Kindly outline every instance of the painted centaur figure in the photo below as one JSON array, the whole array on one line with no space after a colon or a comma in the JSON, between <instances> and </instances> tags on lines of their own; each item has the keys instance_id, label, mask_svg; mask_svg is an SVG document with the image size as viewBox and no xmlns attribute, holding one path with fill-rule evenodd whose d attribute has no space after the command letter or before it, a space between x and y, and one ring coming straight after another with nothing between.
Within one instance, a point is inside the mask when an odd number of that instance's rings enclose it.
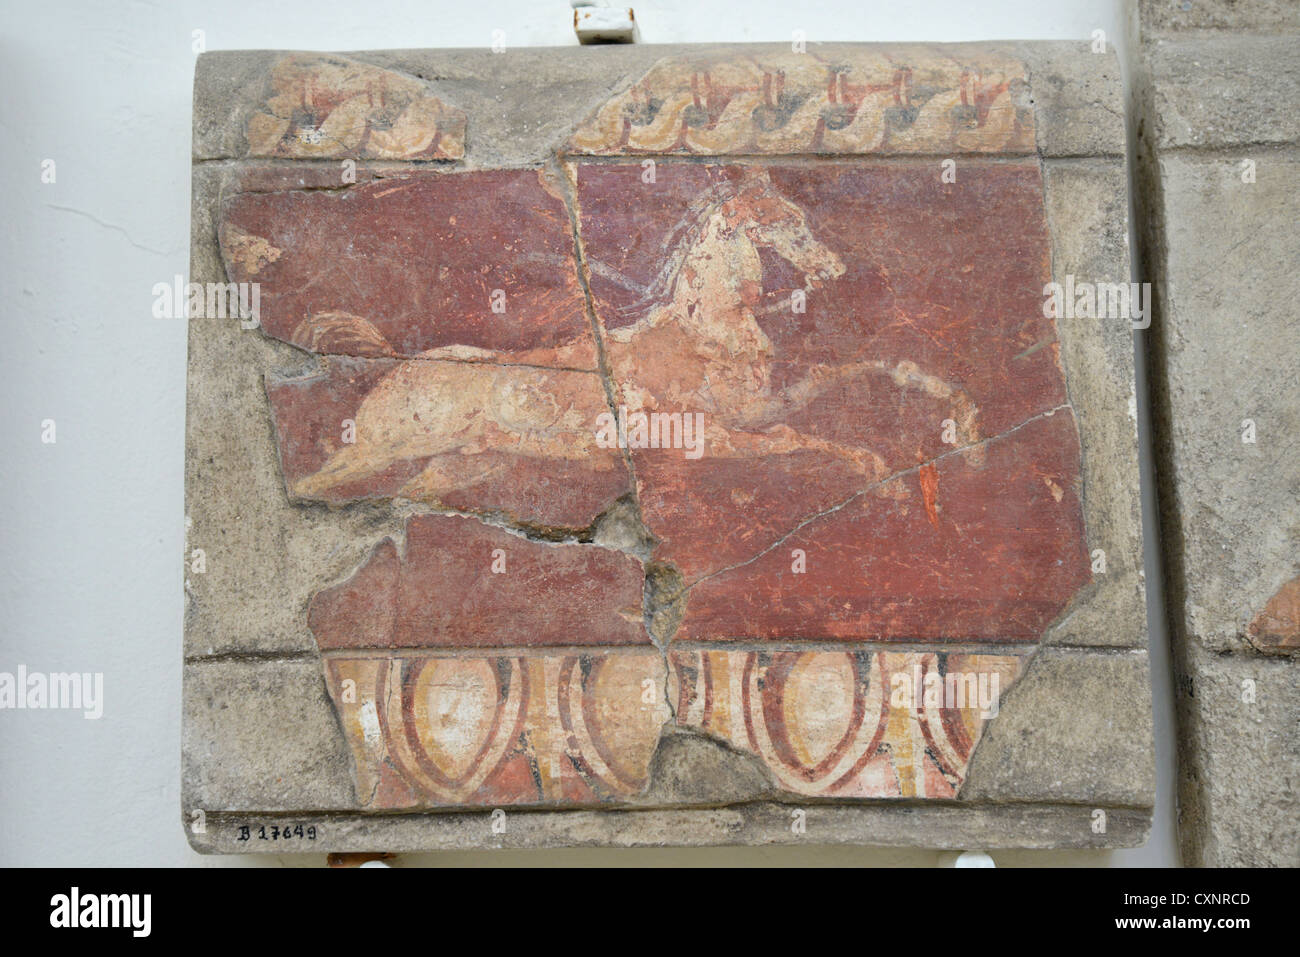
<instances>
[{"instance_id":1,"label":"painted centaur figure","mask_svg":"<svg viewBox=\"0 0 1300 957\"><path fill-rule=\"evenodd\" d=\"M964 392L906 362L860 361L837 366L817 365L784 389L773 389L770 372L777 353L755 314L764 287L760 249L770 249L802 272L808 291L844 274L840 258L811 233L802 209L780 194L762 168L748 168L735 179L724 179L695 200L670 236L661 268L634 308L635 320L621 326L605 319L604 347L617 401L630 411L704 413L706 456L751 457L814 451L851 463L868 485L888 475L887 465L875 451L796 431L783 422L829 387L859 376L887 377L900 389L919 389L948 405L963 445L978 440L977 410ZM403 497L432 501L483 477L474 455L491 449L538 457L584 461L594 468L614 468L619 460L599 450L596 421L610 406L590 374L571 369L584 344L575 342L550 349L516 353L455 346L431 350L401 363L365 397L356 415L356 443L343 446L316 473L298 480L291 489L298 497L319 497L336 487L373 476L404 460L429 459L423 471L399 491ZM323 336L375 337L374 329L362 319L334 316L305 321L294 340L319 347Z\"/></svg>"}]
</instances>

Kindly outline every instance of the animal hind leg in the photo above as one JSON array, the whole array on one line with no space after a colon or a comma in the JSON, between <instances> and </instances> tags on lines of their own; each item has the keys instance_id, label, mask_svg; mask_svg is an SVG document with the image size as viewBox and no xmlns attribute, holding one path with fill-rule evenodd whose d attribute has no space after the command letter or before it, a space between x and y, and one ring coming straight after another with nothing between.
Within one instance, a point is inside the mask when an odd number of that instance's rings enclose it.
<instances>
[{"instance_id":1,"label":"animal hind leg","mask_svg":"<svg viewBox=\"0 0 1300 957\"><path fill-rule=\"evenodd\" d=\"M349 482L366 478L381 470L383 466L375 464L372 456L368 456L361 445L344 445L331 457L321 469L294 482L291 489L293 495L302 498L320 498L331 489Z\"/></svg>"},{"instance_id":2,"label":"animal hind leg","mask_svg":"<svg viewBox=\"0 0 1300 957\"><path fill-rule=\"evenodd\" d=\"M478 461L475 456L467 456L457 452L433 457L419 474L406 483L397 493L402 498L438 505L447 494L480 482L502 471L506 466L503 461L487 462Z\"/></svg>"}]
</instances>

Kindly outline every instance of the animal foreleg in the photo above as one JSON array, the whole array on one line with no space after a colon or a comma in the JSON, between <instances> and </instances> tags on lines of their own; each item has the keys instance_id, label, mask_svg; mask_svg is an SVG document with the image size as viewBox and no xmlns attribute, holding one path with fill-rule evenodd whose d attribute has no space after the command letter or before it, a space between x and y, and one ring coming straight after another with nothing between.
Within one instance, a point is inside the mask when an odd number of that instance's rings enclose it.
<instances>
[{"instance_id":1,"label":"animal foreleg","mask_svg":"<svg viewBox=\"0 0 1300 957\"><path fill-rule=\"evenodd\" d=\"M911 360L902 360L892 367L881 359L850 363L840 366L821 365L813 367L803 379L783 390L779 401L787 411L803 407L829 388L862 374L888 375L899 388L916 389L950 404L958 447L970 447L967 453L973 466L982 464L984 450L976 445L980 439L978 408L965 390L926 372Z\"/></svg>"},{"instance_id":2,"label":"animal foreleg","mask_svg":"<svg viewBox=\"0 0 1300 957\"><path fill-rule=\"evenodd\" d=\"M722 434L711 435L708 447L709 453L727 457L743 458L811 451L823 453L848 462L870 482L880 481L892 473L887 463L871 449L852 446L799 432L782 423L758 432L719 430Z\"/></svg>"},{"instance_id":3,"label":"animal foreleg","mask_svg":"<svg viewBox=\"0 0 1300 957\"><path fill-rule=\"evenodd\" d=\"M962 389L923 371L913 362L904 359L892 370L891 375L896 384L904 388L918 388L930 395L949 402L956 434L958 448L966 448L965 454L969 463L976 467L984 465L984 448L977 444L981 439L978 420L978 409L971 397Z\"/></svg>"}]
</instances>

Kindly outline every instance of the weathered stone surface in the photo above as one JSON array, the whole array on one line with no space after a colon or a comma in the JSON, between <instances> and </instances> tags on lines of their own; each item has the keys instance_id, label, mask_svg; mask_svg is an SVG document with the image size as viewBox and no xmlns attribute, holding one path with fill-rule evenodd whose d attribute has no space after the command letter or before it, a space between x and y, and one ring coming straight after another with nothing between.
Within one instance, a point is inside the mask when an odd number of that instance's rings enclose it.
<instances>
[{"instance_id":1,"label":"weathered stone surface","mask_svg":"<svg viewBox=\"0 0 1300 957\"><path fill-rule=\"evenodd\" d=\"M320 509L289 509L262 382L267 369L293 369L302 353L241 326L236 320L191 317L186 430L186 572L185 650L187 655L315 652L315 643L306 625L305 606L322 582L339 580L362 562L376 540L401 533L402 516L361 508L329 514ZM223 274L215 239L216 200L228 183L227 171L211 167L195 168L192 278L216 282Z\"/></svg>"},{"instance_id":2,"label":"weathered stone surface","mask_svg":"<svg viewBox=\"0 0 1300 957\"><path fill-rule=\"evenodd\" d=\"M254 794L252 803L224 803L199 847L228 848L230 831L297 809L333 850L371 839L393 846L473 846L480 816L490 844L771 842L789 839L795 809L831 841L1110 846L1141 840L1150 797L1135 763L1106 765L1102 781L1004 791L1015 812L970 803L968 767L1037 643L1134 645L1143 641L1131 494L1134 479L1127 327L1068 327L1044 313L1045 284L1064 267L1123 273L1123 186L1116 187L1115 61L1066 44L874 48L836 43L797 56L777 47L514 52L412 51L347 55L223 54L201 60L196 88L195 280L259 284L258 323L202 318L193 325L188 509L224 578L192 578L186 640L194 686L228 664L273 673L319 661L308 710L335 714L328 800L318 800L310 766L288 765L270 798L260 784L276 742L252 712L234 714L245 762L223 762L219 792ZM300 146L334 115L357 168L310 158ZM1149 725L1092 729L1105 747L1149 749ZM1090 833L1080 802L1096 799L1116 818L1111 834ZM446 153L458 114L465 112L464 154ZM474 809L511 809L500 832ZM1040 708L1022 726L1062 719ZM1034 768L1013 737L1002 749ZM882 818L868 802L901 804ZM228 733L210 714L202 733Z\"/></svg>"},{"instance_id":3,"label":"weathered stone surface","mask_svg":"<svg viewBox=\"0 0 1300 957\"><path fill-rule=\"evenodd\" d=\"M1291 143L1300 138L1300 115L1294 106L1300 95L1300 55L1294 35L1260 37L1250 36L1217 35L1187 37L1179 36L1146 45L1151 107L1143 116L1147 134L1158 148L1199 147L1204 148Z\"/></svg>"},{"instance_id":4,"label":"weathered stone surface","mask_svg":"<svg viewBox=\"0 0 1300 957\"><path fill-rule=\"evenodd\" d=\"M208 813L253 808L266 812L345 809L355 805L346 745L340 738L318 661L310 660L225 660L187 663L184 673L186 720L182 738L183 800L185 807Z\"/></svg>"},{"instance_id":5,"label":"weathered stone surface","mask_svg":"<svg viewBox=\"0 0 1300 957\"><path fill-rule=\"evenodd\" d=\"M1029 75L1032 100L1035 109L1038 152L1046 157L1124 156L1125 134L1123 93L1119 60L1112 52L1098 54L1089 41L1054 41L1019 44L1015 54L1023 59Z\"/></svg>"},{"instance_id":6,"label":"weathered stone surface","mask_svg":"<svg viewBox=\"0 0 1300 957\"><path fill-rule=\"evenodd\" d=\"M1080 485L1092 581L1076 594L1068 609L1048 629L1043 643L1074 646L1147 647L1140 488L1137 480L1137 396L1135 386L1132 315L1105 318L1066 318L1056 321L1061 363L1067 371L1067 389L1073 413L1085 444ZM1127 171L1120 158L1047 160L1044 172L1048 220L1052 225L1052 279L1063 286L1072 278L1091 283L1126 283L1129 273L1127 218Z\"/></svg>"},{"instance_id":7,"label":"weathered stone surface","mask_svg":"<svg viewBox=\"0 0 1300 957\"><path fill-rule=\"evenodd\" d=\"M1138 0L1142 32L1148 34L1196 29L1229 30L1239 32L1300 31L1300 8L1291 0L1159 0Z\"/></svg>"},{"instance_id":8,"label":"weathered stone surface","mask_svg":"<svg viewBox=\"0 0 1300 957\"><path fill-rule=\"evenodd\" d=\"M349 580L319 592L308 607L308 622L321 649L389 648L406 649L648 644L642 608L643 573L639 562L629 555L592 545L539 542L487 525L474 518L419 514L408 520L401 549L392 539L384 539Z\"/></svg>"},{"instance_id":9,"label":"weathered stone surface","mask_svg":"<svg viewBox=\"0 0 1300 957\"><path fill-rule=\"evenodd\" d=\"M1092 831L1093 809L1061 804L967 805L937 802L900 808L895 802L811 805L762 802L715 808L650 808L629 813L598 810L555 810L487 812L322 815L314 813L275 815L251 813L209 815L205 832L191 837L195 849L209 853L231 853L339 850L362 851L383 847L397 853L422 850L456 850L567 847L661 847L668 846L838 844L961 850L971 848L1100 848L1137 846L1147 841L1150 811L1127 808L1109 808L1105 833ZM312 841L260 839L259 824L314 828ZM799 831L791 826L797 819L804 823Z\"/></svg>"},{"instance_id":10,"label":"weathered stone surface","mask_svg":"<svg viewBox=\"0 0 1300 957\"><path fill-rule=\"evenodd\" d=\"M635 799L635 803L653 807L704 805L747 804L772 795L779 789L768 767L755 753L736 749L713 736L696 730L668 725L661 730L657 747L651 762L649 786Z\"/></svg>"},{"instance_id":11,"label":"weathered stone surface","mask_svg":"<svg viewBox=\"0 0 1300 957\"><path fill-rule=\"evenodd\" d=\"M1070 801L1095 807L1149 807L1154 800L1155 770L1150 746L1152 714L1147 655L1145 651L1091 652L1044 649L1027 666L1024 675L1007 696L999 719L990 723L970 767L961 795L964 800L1024 801Z\"/></svg>"},{"instance_id":12,"label":"weathered stone surface","mask_svg":"<svg viewBox=\"0 0 1300 957\"><path fill-rule=\"evenodd\" d=\"M1153 5L1143 5L1144 27L1241 25L1240 34L1204 31L1148 36L1142 50L1136 100L1143 134L1137 145L1145 227L1143 254L1159 293L1150 349L1171 632L1178 682L1180 835L1188 865L1292 865L1300 861L1294 779L1300 766L1300 662L1292 656L1296 646L1295 582L1300 574L1300 475L1294 467L1294 437L1300 429L1300 355L1287 345L1294 336L1300 288L1292 266L1300 252L1293 226L1300 212L1292 185L1300 171L1300 130L1290 104L1300 90L1300 34L1273 35L1281 28L1297 29L1293 6L1210 3L1188 20L1164 18Z\"/></svg>"},{"instance_id":13,"label":"weathered stone surface","mask_svg":"<svg viewBox=\"0 0 1300 957\"><path fill-rule=\"evenodd\" d=\"M1300 174L1300 149L1260 154L1254 183L1243 183L1238 159L1163 152L1149 169L1162 195L1160 238L1150 246L1163 294L1162 309L1153 326L1154 392L1161 418L1164 464L1161 474L1174 610L1186 636L1219 650L1248 650L1247 629L1283 585L1300 574L1300 471L1295 468L1294 440L1300 432L1300 351L1286 347L1300 318L1300 277L1286 265L1300 257L1300 240L1292 226L1300 217L1300 200L1292 186Z\"/></svg>"},{"instance_id":14,"label":"weathered stone surface","mask_svg":"<svg viewBox=\"0 0 1300 957\"><path fill-rule=\"evenodd\" d=\"M1185 863L1207 866L1300 866L1300 670L1294 660L1211 654L1187 643L1180 658L1181 674L1177 689L1180 721L1180 827Z\"/></svg>"}]
</instances>

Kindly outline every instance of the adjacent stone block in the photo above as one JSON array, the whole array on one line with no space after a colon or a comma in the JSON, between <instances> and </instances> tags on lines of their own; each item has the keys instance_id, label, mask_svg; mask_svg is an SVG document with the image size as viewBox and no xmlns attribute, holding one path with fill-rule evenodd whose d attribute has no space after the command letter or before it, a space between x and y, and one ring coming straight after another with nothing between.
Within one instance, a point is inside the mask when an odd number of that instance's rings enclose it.
<instances>
[{"instance_id":1,"label":"adjacent stone block","mask_svg":"<svg viewBox=\"0 0 1300 957\"><path fill-rule=\"evenodd\" d=\"M1198 4L1183 13L1158 2L1141 4L1144 34L1136 98L1141 134L1138 144L1146 263L1156 286L1158 307L1149 339L1171 630L1179 684L1180 825L1185 863L1199 865L1296 865L1300 860L1296 787L1300 694L1297 687L1297 581L1300 577L1300 473L1295 466L1295 436L1300 433L1300 352L1290 346L1299 319L1300 285L1293 266L1300 254L1295 228L1300 211L1293 184L1300 173L1300 132L1291 103L1300 87L1300 26L1295 6L1262 2Z\"/></svg>"},{"instance_id":2,"label":"adjacent stone block","mask_svg":"<svg viewBox=\"0 0 1300 957\"><path fill-rule=\"evenodd\" d=\"M186 801L215 815L203 849L277 850L239 838L263 816L298 817L334 850L364 839L395 847L492 844L772 842L807 833L810 840L1101 846L1141 841L1151 797L1129 316L1074 308L1075 287L1127 283L1122 129L1107 118L1118 95L1116 62L1081 45L834 46L797 54L782 47L520 51L513 70L471 51L348 54L216 54L201 58L195 96L194 280L222 285L236 314L192 316L188 488L191 546L208 547L210 569L188 578ZM208 690L232 668L241 676L225 695L261 693L290 673L320 777L297 760L268 788L276 725ZM1084 683L1083 721L1050 703ZM1284 600L1259 627L1266 637L1287 629ZM994 741L996 771L979 771L982 741ZM897 824L871 801L896 801Z\"/></svg>"},{"instance_id":3,"label":"adjacent stone block","mask_svg":"<svg viewBox=\"0 0 1300 957\"><path fill-rule=\"evenodd\" d=\"M1295 798L1300 782L1300 673L1295 660L1242 655L1222 656L1206 652L1192 643L1184 646L1177 692L1182 724L1179 745L1181 775L1179 822L1187 862L1208 866L1300 866L1300 819Z\"/></svg>"},{"instance_id":4,"label":"adjacent stone block","mask_svg":"<svg viewBox=\"0 0 1300 957\"><path fill-rule=\"evenodd\" d=\"M1295 36L1206 35L1160 39L1143 48L1149 64L1151 110L1144 117L1149 123L1148 137L1162 149L1232 147L1244 144L1290 144L1300 138L1300 118L1293 106L1300 93L1300 83L1287 65L1295 60Z\"/></svg>"},{"instance_id":5,"label":"adjacent stone block","mask_svg":"<svg viewBox=\"0 0 1300 957\"><path fill-rule=\"evenodd\" d=\"M1146 35L1187 30L1206 30L1252 32L1300 32L1300 9L1290 0L1138 0L1143 31Z\"/></svg>"}]
</instances>

